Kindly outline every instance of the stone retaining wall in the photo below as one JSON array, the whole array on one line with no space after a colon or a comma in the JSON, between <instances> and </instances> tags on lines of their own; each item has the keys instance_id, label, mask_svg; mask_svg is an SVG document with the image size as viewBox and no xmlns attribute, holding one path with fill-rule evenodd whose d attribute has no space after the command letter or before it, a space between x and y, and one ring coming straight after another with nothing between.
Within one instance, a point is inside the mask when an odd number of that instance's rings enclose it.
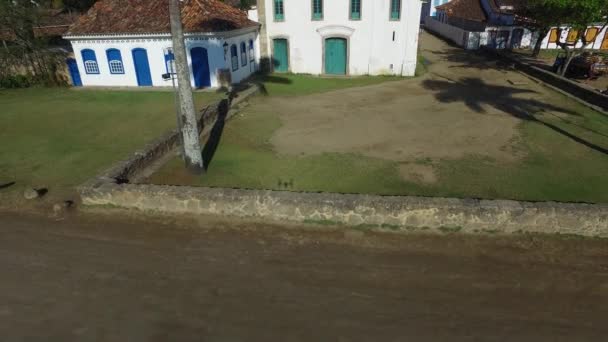
<instances>
[{"instance_id":1,"label":"stone retaining wall","mask_svg":"<svg viewBox=\"0 0 608 342\"><path fill-rule=\"evenodd\" d=\"M79 187L83 205L118 207L172 213L204 214L259 218L270 220L303 222L332 223L356 226L362 225L392 229L414 228L469 232L498 231L506 233L527 232L574 234L595 237L608 237L608 205L574 204L547 202L537 203L512 201L413 197L323 193L302 193L278 191L133 184L128 181L178 146L179 134L175 131L163 136L104 173ZM220 115L230 116L235 110L229 110L225 101L205 108L200 115L199 125L203 126L201 135L208 135ZM229 101L233 106L257 91L257 87Z\"/></svg>"},{"instance_id":2,"label":"stone retaining wall","mask_svg":"<svg viewBox=\"0 0 608 342\"><path fill-rule=\"evenodd\" d=\"M608 205L570 204L547 202L537 203L511 201L413 197L320 193L301 193L277 191L150 185L120 184L106 183L100 186L82 189L81 193L84 205L110 206L171 213L204 214L258 218L281 221L337 223L355 226L360 225L383 227L391 229L404 228L429 228L468 232L498 231L506 233L528 232L572 234L596 237L608 237Z\"/></svg>"}]
</instances>

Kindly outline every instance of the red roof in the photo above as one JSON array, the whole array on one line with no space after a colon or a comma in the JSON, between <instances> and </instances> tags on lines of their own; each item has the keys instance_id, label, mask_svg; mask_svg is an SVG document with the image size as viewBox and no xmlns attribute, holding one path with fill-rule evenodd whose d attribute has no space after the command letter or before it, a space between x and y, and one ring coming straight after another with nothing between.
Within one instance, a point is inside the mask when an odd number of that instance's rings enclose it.
<instances>
[{"instance_id":1,"label":"red roof","mask_svg":"<svg viewBox=\"0 0 608 342\"><path fill-rule=\"evenodd\" d=\"M487 20L487 17L482 7L480 0L452 0L452 1L436 7L439 10L444 10L449 17L466 19L467 20L483 22ZM493 0L489 1L493 3Z\"/></svg>"},{"instance_id":2,"label":"red roof","mask_svg":"<svg viewBox=\"0 0 608 342\"><path fill-rule=\"evenodd\" d=\"M99 0L88 12L80 17L70 28L67 36L111 34L135 34L158 33L170 33L170 26L168 1L164 0ZM258 26L259 24L248 19L245 12L217 0L187 0L186 4L182 5L182 21L185 32L220 32Z\"/></svg>"}]
</instances>

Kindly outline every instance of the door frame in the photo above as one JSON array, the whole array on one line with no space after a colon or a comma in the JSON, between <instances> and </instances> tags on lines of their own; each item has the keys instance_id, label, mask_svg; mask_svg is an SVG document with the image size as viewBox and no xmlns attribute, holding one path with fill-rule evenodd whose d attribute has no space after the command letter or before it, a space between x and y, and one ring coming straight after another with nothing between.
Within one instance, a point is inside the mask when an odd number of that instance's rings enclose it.
<instances>
[{"instance_id":1,"label":"door frame","mask_svg":"<svg viewBox=\"0 0 608 342\"><path fill-rule=\"evenodd\" d=\"M517 49L521 48L521 46L523 39L524 33L525 33L523 28L516 28L511 31L511 36L509 44L510 48L513 49L514 47L513 48L514 39L516 36L515 32L518 32L519 38L518 45Z\"/></svg>"},{"instance_id":2,"label":"door frame","mask_svg":"<svg viewBox=\"0 0 608 342\"><path fill-rule=\"evenodd\" d=\"M68 68L68 72L72 81L72 85L75 87L81 87L83 86L82 79L78 65L77 60L73 57L70 57L66 58L66 64ZM75 71L77 74L78 78L78 82L76 82L76 77L75 79L73 69L70 65L72 64L74 68L75 66Z\"/></svg>"},{"instance_id":3,"label":"door frame","mask_svg":"<svg viewBox=\"0 0 608 342\"><path fill-rule=\"evenodd\" d=\"M195 88L200 89L208 88L211 87L211 70L209 60L209 52L207 48L202 46L194 46L189 49L190 57L192 68L192 75L193 81ZM200 85L200 87L196 86L197 81L195 71L195 67L194 60L192 52L195 49L203 49L206 57L207 67L208 81L208 85Z\"/></svg>"},{"instance_id":4,"label":"door frame","mask_svg":"<svg viewBox=\"0 0 608 342\"><path fill-rule=\"evenodd\" d=\"M350 37L346 35L334 34L330 34L332 35L327 35L322 37L322 52L321 56L322 60L322 70L321 74L324 75L336 77L345 76L350 76ZM327 74L326 71L325 59L326 45L326 39L337 38L346 40L346 59L345 64L346 62L345 74L343 75Z\"/></svg>"},{"instance_id":5,"label":"door frame","mask_svg":"<svg viewBox=\"0 0 608 342\"><path fill-rule=\"evenodd\" d=\"M287 69L285 72L279 71L279 73L290 73L291 71L292 63L291 65L290 46L290 39L288 35L278 35L270 37L271 42L270 51L270 59L271 57L270 63L272 72L275 72L274 64L273 59L274 61L274 40L277 39L282 39L286 40L287 60Z\"/></svg>"},{"instance_id":6,"label":"door frame","mask_svg":"<svg viewBox=\"0 0 608 342\"><path fill-rule=\"evenodd\" d=\"M146 48L138 47L131 49L131 53L137 84L138 87L153 87L154 83L153 79L152 78L152 72L150 64L150 60L149 56L148 51ZM140 82L140 77L138 76L137 65L135 56L135 52L139 50L143 51L145 52L148 66L148 74L150 78L150 85L141 85Z\"/></svg>"}]
</instances>

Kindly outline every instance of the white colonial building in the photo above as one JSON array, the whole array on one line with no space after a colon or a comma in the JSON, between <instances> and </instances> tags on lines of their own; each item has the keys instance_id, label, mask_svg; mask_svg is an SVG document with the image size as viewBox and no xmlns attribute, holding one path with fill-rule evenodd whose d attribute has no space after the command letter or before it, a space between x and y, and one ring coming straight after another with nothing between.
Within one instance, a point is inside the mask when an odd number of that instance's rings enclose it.
<instances>
[{"instance_id":1,"label":"white colonial building","mask_svg":"<svg viewBox=\"0 0 608 342\"><path fill-rule=\"evenodd\" d=\"M258 0L257 9L258 20L261 24L260 43L262 58L269 58L274 71L280 72L339 75L398 75L409 76L414 75L417 61L417 51L421 5L421 0Z\"/></svg>"},{"instance_id":2,"label":"white colonial building","mask_svg":"<svg viewBox=\"0 0 608 342\"><path fill-rule=\"evenodd\" d=\"M99 0L91 9L74 23L64 37L71 42L75 58L67 61L74 85L95 86L172 86L162 77L172 68L173 62L172 42L170 32L168 4L167 0ZM260 55L258 49L259 24L248 19L246 13L216 0L191 0L182 5L182 18L186 40L187 57L190 69L192 86L196 88L219 87L222 79L226 82L237 83L249 76L257 70Z\"/></svg>"}]
</instances>

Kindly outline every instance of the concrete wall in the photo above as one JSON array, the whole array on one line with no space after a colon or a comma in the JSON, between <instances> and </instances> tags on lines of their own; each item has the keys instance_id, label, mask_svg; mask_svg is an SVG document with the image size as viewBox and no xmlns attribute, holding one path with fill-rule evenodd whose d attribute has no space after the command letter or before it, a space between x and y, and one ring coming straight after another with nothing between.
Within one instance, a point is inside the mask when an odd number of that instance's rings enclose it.
<instances>
[{"instance_id":1,"label":"concrete wall","mask_svg":"<svg viewBox=\"0 0 608 342\"><path fill-rule=\"evenodd\" d=\"M164 52L166 48L172 47L172 42L169 35L158 35L154 36L125 36L89 38L81 37L66 37L71 41L81 78L84 86L138 86L132 54L132 50L136 48L142 48L146 49L148 57L153 86L171 86L171 82L162 79L162 74L166 73ZM210 71L211 87L219 87L218 70L226 68L232 70L230 60L230 51L225 59L223 43L239 45L239 68L232 72L232 82L237 83L248 76L257 69L249 66L249 58L247 58L247 67L241 67L240 56L240 42L244 41L249 49L249 40L253 39L256 43L258 36L257 30L251 30L234 35L219 36L207 35L189 35L186 39L187 56L190 69L192 86L194 87L194 79L192 73L190 50L196 47L202 47L207 49ZM106 51L111 48L120 50L125 74L110 74ZM96 74L87 74L85 71L81 51L85 49L90 49L95 51L100 73ZM259 63L259 52L256 51L256 64Z\"/></svg>"},{"instance_id":2,"label":"concrete wall","mask_svg":"<svg viewBox=\"0 0 608 342\"><path fill-rule=\"evenodd\" d=\"M348 59L347 74L352 75L369 75L388 74L411 76L415 74L421 4L420 0L402 0L401 20L390 20L390 0L362 1L361 20L349 20L349 0L324 0L323 20L312 20L311 1L291 0L284 0L284 21L275 21L273 0L264 0L266 5L257 7L265 13L259 17L266 19L262 24L266 29L268 37L266 43L272 51L272 38L287 38L289 42L289 67L291 72L298 73L323 74L323 46L324 39L332 37L348 38Z\"/></svg>"}]
</instances>

